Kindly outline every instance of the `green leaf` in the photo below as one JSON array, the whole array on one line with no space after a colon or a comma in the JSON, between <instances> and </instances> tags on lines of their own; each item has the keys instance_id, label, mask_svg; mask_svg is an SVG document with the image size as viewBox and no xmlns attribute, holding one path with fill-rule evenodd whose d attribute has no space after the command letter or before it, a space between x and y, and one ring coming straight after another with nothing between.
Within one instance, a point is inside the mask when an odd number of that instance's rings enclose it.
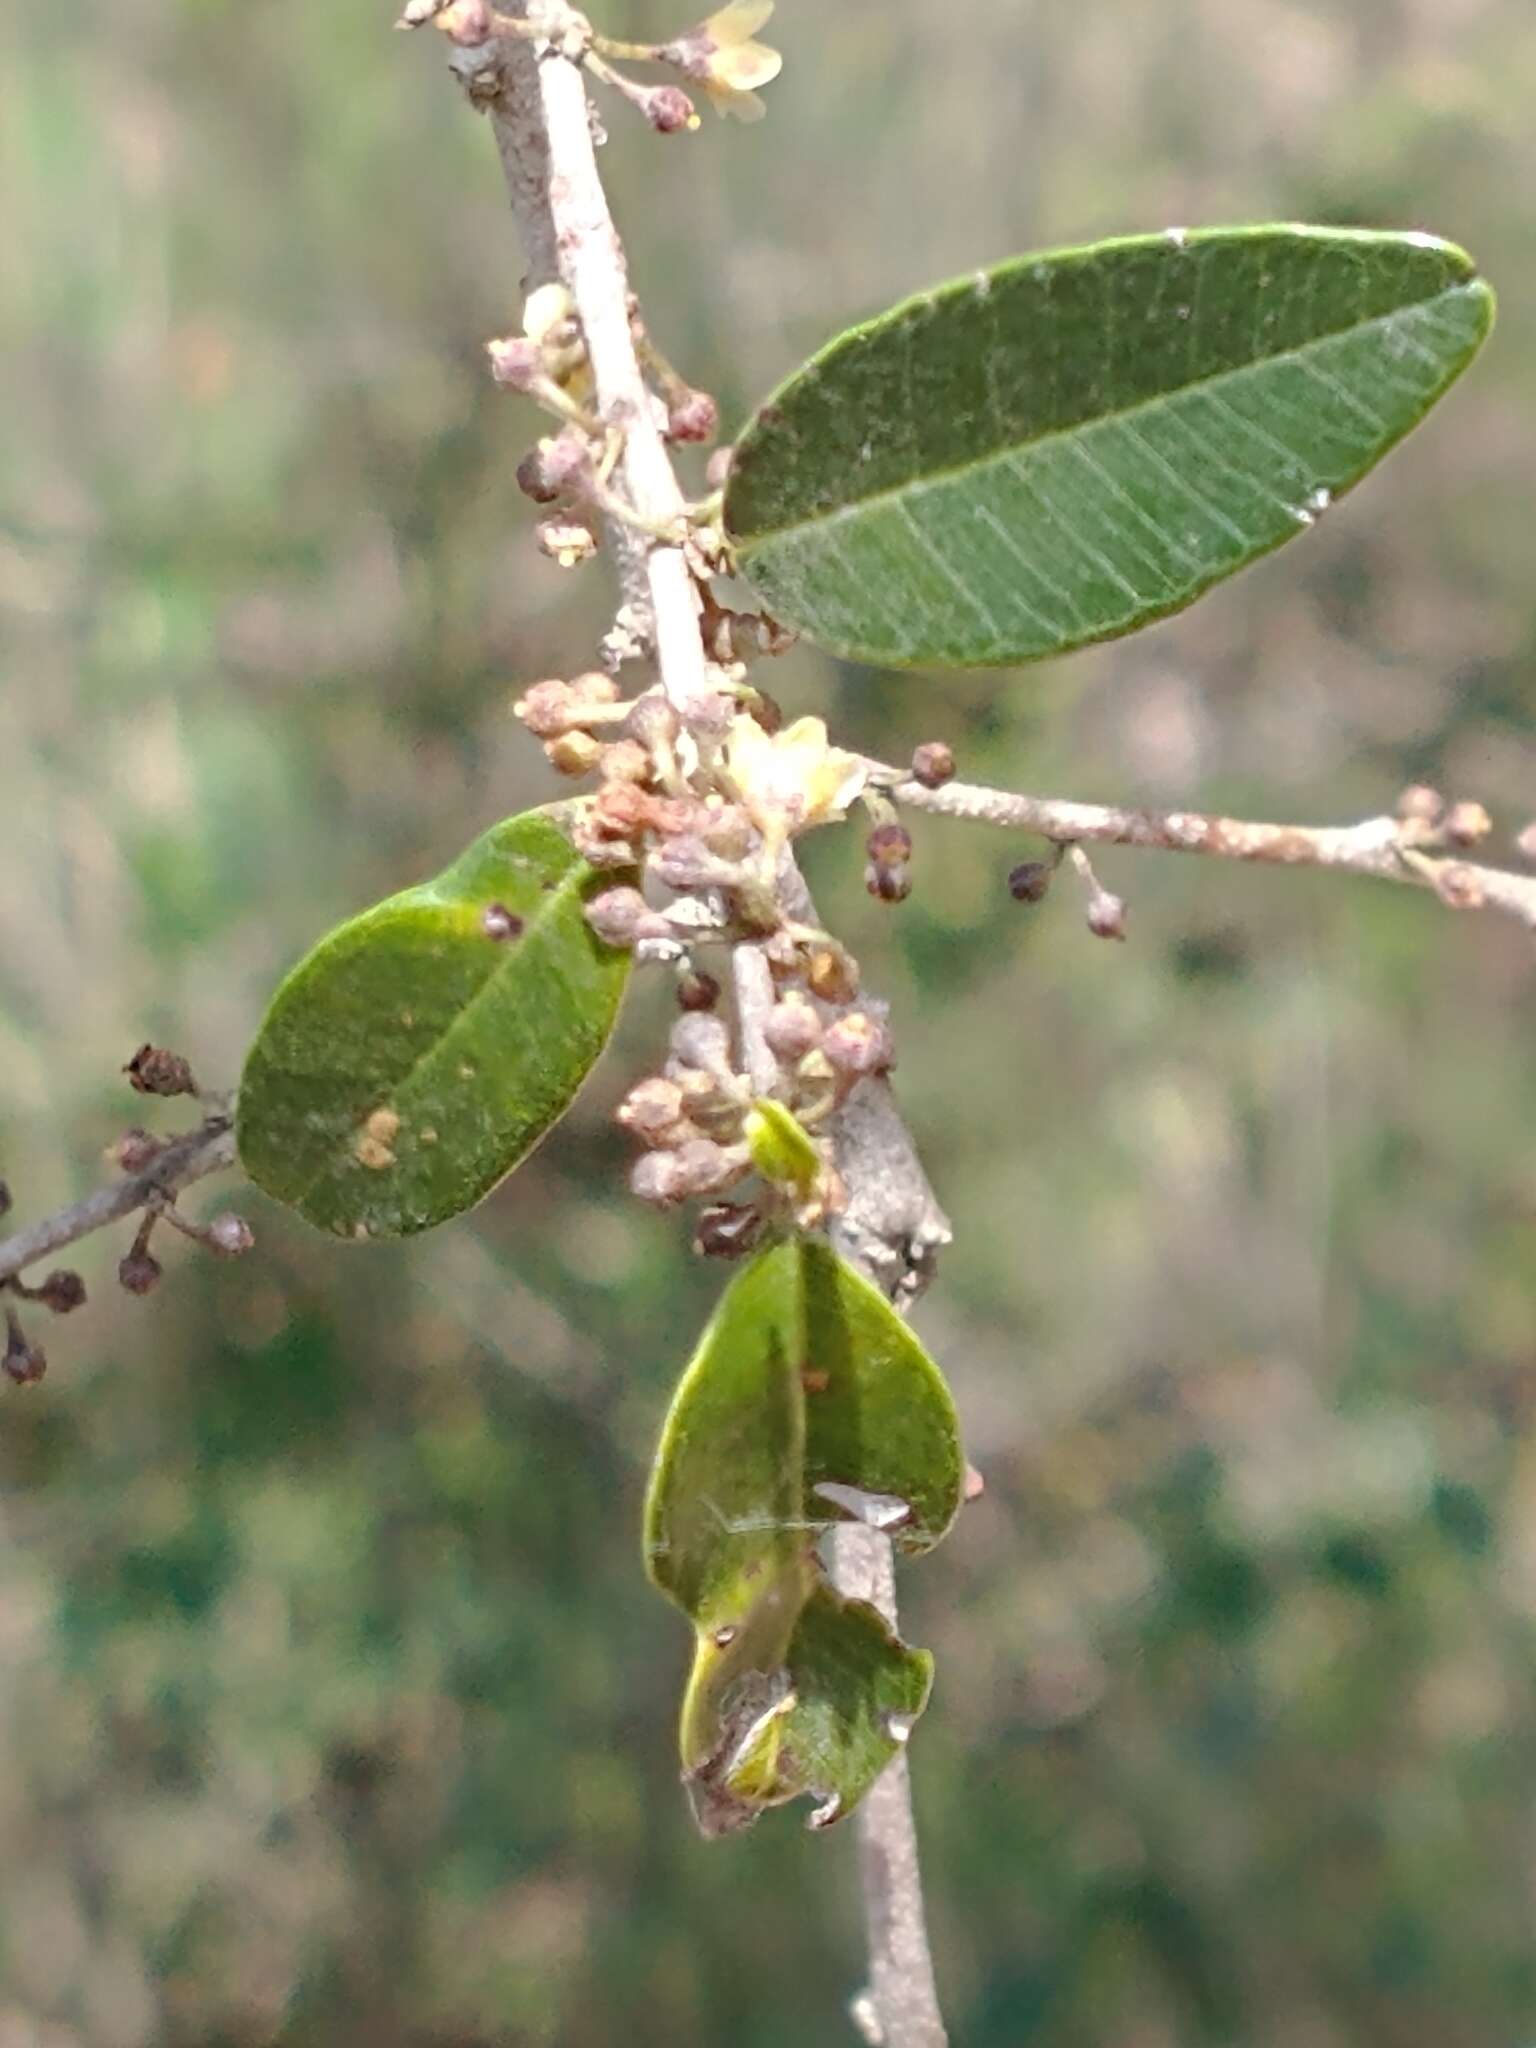
<instances>
[{"instance_id":1,"label":"green leaf","mask_svg":"<svg viewBox=\"0 0 1536 2048\"><path fill-rule=\"evenodd\" d=\"M241 1161L255 1183L324 1230L359 1239L398 1236L429 1228L471 1207L503 1178L566 1110L611 1033L631 959L597 940L582 915L588 897L629 877L588 867L566 838L555 807L514 818L488 832L438 878L389 899L330 933L280 986L248 1057L239 1095L237 1131Z\"/></svg>"},{"instance_id":2,"label":"green leaf","mask_svg":"<svg viewBox=\"0 0 1536 2048\"><path fill-rule=\"evenodd\" d=\"M1425 235L1263 226L1141 237L1023 258L918 297L832 342L758 410L736 446L724 505L734 561L778 618L841 656L893 666L1008 665L1122 634L1186 605L1212 584L1306 529L1414 426L1472 358L1491 326L1494 298L1463 251Z\"/></svg>"},{"instance_id":3,"label":"green leaf","mask_svg":"<svg viewBox=\"0 0 1536 2048\"><path fill-rule=\"evenodd\" d=\"M757 1173L772 1186L796 1190L802 1197L809 1195L822 1171L822 1161L808 1133L789 1109L770 1098L757 1098L746 1119L743 1133Z\"/></svg>"},{"instance_id":4,"label":"green leaf","mask_svg":"<svg viewBox=\"0 0 1536 2048\"><path fill-rule=\"evenodd\" d=\"M817 1536L837 1519L871 1519L908 1550L930 1549L947 1530L961 1504L963 1465L953 1404L940 1372L888 1302L821 1239L795 1237L767 1247L733 1279L677 1391L656 1459L646 1509L646 1560L654 1582L687 1613L697 1632L695 1660L682 1714L681 1753L696 1813L707 1834L743 1826L763 1807L807 1792L847 1812L890 1758L926 1699L932 1664L894 1639L873 1609L840 1600L824 1583L814 1549Z\"/></svg>"}]
</instances>

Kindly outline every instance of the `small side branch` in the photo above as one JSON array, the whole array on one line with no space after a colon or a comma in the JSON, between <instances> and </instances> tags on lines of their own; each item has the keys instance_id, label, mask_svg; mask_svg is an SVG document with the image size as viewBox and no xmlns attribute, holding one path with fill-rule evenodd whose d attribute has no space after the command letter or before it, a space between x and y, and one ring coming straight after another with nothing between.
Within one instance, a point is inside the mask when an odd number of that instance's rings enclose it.
<instances>
[{"instance_id":1,"label":"small side branch","mask_svg":"<svg viewBox=\"0 0 1536 2048\"><path fill-rule=\"evenodd\" d=\"M171 1199L187 1186L236 1165L235 1137L228 1111L219 1111L193 1131L164 1143L148 1165L26 1229L0 1240L0 1286L10 1282L32 1264L124 1218Z\"/></svg>"},{"instance_id":2,"label":"small side branch","mask_svg":"<svg viewBox=\"0 0 1536 2048\"><path fill-rule=\"evenodd\" d=\"M972 821L1038 836L1060 845L1099 844L1202 855L1228 860L1346 872L1430 891L1451 909L1497 909L1536 933L1536 878L1466 860L1457 849L1457 813L1468 813L1466 837L1471 844L1487 830L1487 819L1478 806L1454 806L1444 821L1417 816L1379 817L1341 828L1265 823L1194 812L1133 809L1029 796L954 781L932 788L883 767L877 771L898 804L934 815Z\"/></svg>"}]
</instances>

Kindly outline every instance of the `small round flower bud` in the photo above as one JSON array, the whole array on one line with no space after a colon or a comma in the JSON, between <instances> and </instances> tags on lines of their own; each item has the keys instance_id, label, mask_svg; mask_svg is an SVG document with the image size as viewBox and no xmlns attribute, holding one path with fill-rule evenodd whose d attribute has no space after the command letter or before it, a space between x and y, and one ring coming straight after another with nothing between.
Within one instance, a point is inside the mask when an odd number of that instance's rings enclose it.
<instances>
[{"instance_id":1,"label":"small round flower bud","mask_svg":"<svg viewBox=\"0 0 1536 2048\"><path fill-rule=\"evenodd\" d=\"M561 495L561 489L555 486L548 475L539 448L527 452L518 463L515 472L515 479L521 492L536 504L546 505L557 502Z\"/></svg>"},{"instance_id":2,"label":"small round flower bud","mask_svg":"<svg viewBox=\"0 0 1536 2048\"><path fill-rule=\"evenodd\" d=\"M690 969L678 979L677 998L681 1010L694 1012L714 1010L722 991L717 978L705 972Z\"/></svg>"},{"instance_id":3,"label":"small round flower bud","mask_svg":"<svg viewBox=\"0 0 1536 2048\"><path fill-rule=\"evenodd\" d=\"M131 1293L142 1296L152 1291L158 1284L163 1270L158 1260L148 1252L131 1252L120 1261L118 1275L121 1286Z\"/></svg>"},{"instance_id":4,"label":"small round flower bud","mask_svg":"<svg viewBox=\"0 0 1536 2048\"><path fill-rule=\"evenodd\" d=\"M46 1354L41 1348L29 1342L13 1313L9 1318L9 1340L3 1359L3 1370L13 1383L19 1386L35 1384L43 1378L47 1369Z\"/></svg>"},{"instance_id":5,"label":"small round flower bud","mask_svg":"<svg viewBox=\"0 0 1536 2048\"><path fill-rule=\"evenodd\" d=\"M601 836L614 840L631 841L649 821L649 802L644 792L631 782L606 783L599 791L589 813L593 828Z\"/></svg>"},{"instance_id":6,"label":"small round flower bud","mask_svg":"<svg viewBox=\"0 0 1536 2048\"><path fill-rule=\"evenodd\" d=\"M681 1067L676 1070L688 1121L706 1135L721 1140L736 1140L740 1135L745 1113L744 1090L730 1083L724 1075L705 1072L695 1068Z\"/></svg>"},{"instance_id":7,"label":"small round flower bud","mask_svg":"<svg viewBox=\"0 0 1536 2048\"><path fill-rule=\"evenodd\" d=\"M651 855L650 870L661 883L674 891L685 892L711 886L722 878L722 862L699 838L690 833L684 833L663 842Z\"/></svg>"},{"instance_id":8,"label":"small round flower bud","mask_svg":"<svg viewBox=\"0 0 1536 2048\"><path fill-rule=\"evenodd\" d=\"M1521 857L1528 862L1536 863L1536 821L1524 827L1517 840L1516 845Z\"/></svg>"},{"instance_id":9,"label":"small round flower bud","mask_svg":"<svg viewBox=\"0 0 1536 2048\"><path fill-rule=\"evenodd\" d=\"M604 745L599 758L599 772L605 783L617 783L642 787L650 783L653 778L652 762L646 750L637 742L630 738Z\"/></svg>"},{"instance_id":10,"label":"small round flower bud","mask_svg":"<svg viewBox=\"0 0 1536 2048\"><path fill-rule=\"evenodd\" d=\"M600 743L587 732L571 731L545 743L544 752L551 765L561 774L576 777L588 774L597 764L601 751Z\"/></svg>"},{"instance_id":11,"label":"small round flower bud","mask_svg":"<svg viewBox=\"0 0 1536 2048\"><path fill-rule=\"evenodd\" d=\"M123 1134L109 1154L112 1161L125 1173L136 1174L148 1167L163 1149L163 1141L140 1127L134 1127Z\"/></svg>"},{"instance_id":12,"label":"small round flower bud","mask_svg":"<svg viewBox=\"0 0 1536 2048\"><path fill-rule=\"evenodd\" d=\"M1098 938L1122 941L1126 938L1126 906L1122 898L1101 890L1090 899L1087 912L1088 929Z\"/></svg>"},{"instance_id":13,"label":"small round flower bud","mask_svg":"<svg viewBox=\"0 0 1536 2048\"><path fill-rule=\"evenodd\" d=\"M254 1245L254 1235L244 1218L232 1212L220 1212L205 1225L204 1240L212 1251L223 1257L238 1257L249 1251Z\"/></svg>"},{"instance_id":14,"label":"small round flower bud","mask_svg":"<svg viewBox=\"0 0 1536 2048\"><path fill-rule=\"evenodd\" d=\"M630 1172L629 1180L632 1193L642 1200L659 1208L673 1207L685 1199L687 1192L684 1169L679 1165L679 1154L671 1151L648 1151L635 1161Z\"/></svg>"},{"instance_id":15,"label":"small round flower bud","mask_svg":"<svg viewBox=\"0 0 1536 2048\"><path fill-rule=\"evenodd\" d=\"M1007 877L1009 891L1015 900L1027 904L1039 904L1049 892L1055 873L1054 864L1045 861L1031 860L1016 865Z\"/></svg>"},{"instance_id":16,"label":"small round flower bud","mask_svg":"<svg viewBox=\"0 0 1536 2048\"><path fill-rule=\"evenodd\" d=\"M475 48L488 41L492 33L491 7L488 0L450 0L450 4L438 13L433 24L459 47Z\"/></svg>"},{"instance_id":17,"label":"small round flower bud","mask_svg":"<svg viewBox=\"0 0 1536 2048\"><path fill-rule=\"evenodd\" d=\"M652 690L637 698L631 706L624 724L625 733L651 752L661 749L670 750L675 744L682 728L675 708L657 691Z\"/></svg>"},{"instance_id":18,"label":"small round flower bud","mask_svg":"<svg viewBox=\"0 0 1536 2048\"><path fill-rule=\"evenodd\" d=\"M1481 843L1492 832L1492 820L1482 803L1463 801L1452 805L1444 820L1444 831L1451 844L1463 848L1471 848Z\"/></svg>"},{"instance_id":19,"label":"small round flower bud","mask_svg":"<svg viewBox=\"0 0 1536 2048\"><path fill-rule=\"evenodd\" d=\"M688 1012L674 1022L669 1035L670 1057L681 1067L694 1069L707 1074L730 1074L731 1034L724 1020L709 1012Z\"/></svg>"},{"instance_id":20,"label":"small round flower bud","mask_svg":"<svg viewBox=\"0 0 1536 2048\"><path fill-rule=\"evenodd\" d=\"M616 1112L616 1121L640 1142L650 1147L666 1146L680 1125L686 1125L682 1091L676 1082L660 1076L652 1076L633 1087Z\"/></svg>"},{"instance_id":21,"label":"small round flower bud","mask_svg":"<svg viewBox=\"0 0 1536 2048\"><path fill-rule=\"evenodd\" d=\"M1399 818L1433 825L1438 823L1445 809L1444 800L1439 793L1427 785L1415 784L1407 787L1399 795L1394 812Z\"/></svg>"},{"instance_id":22,"label":"small round flower bud","mask_svg":"<svg viewBox=\"0 0 1536 2048\"><path fill-rule=\"evenodd\" d=\"M543 371L543 355L539 344L524 335L493 340L486 344L486 351L493 380L506 388L526 392Z\"/></svg>"},{"instance_id":23,"label":"small round flower bud","mask_svg":"<svg viewBox=\"0 0 1536 2048\"><path fill-rule=\"evenodd\" d=\"M930 742L917 746L912 757L911 770L912 778L927 788L938 788L953 778L956 771L955 757L951 748L944 742Z\"/></svg>"},{"instance_id":24,"label":"small round flower bud","mask_svg":"<svg viewBox=\"0 0 1536 2048\"><path fill-rule=\"evenodd\" d=\"M719 1203L701 1210L697 1218L694 1249L701 1256L715 1258L737 1258L750 1251L761 1234L762 1218L758 1210L746 1205Z\"/></svg>"},{"instance_id":25,"label":"small round flower bud","mask_svg":"<svg viewBox=\"0 0 1536 2048\"><path fill-rule=\"evenodd\" d=\"M1450 908L1471 910L1483 908L1486 901L1485 892L1475 872L1460 862L1447 862L1438 867L1434 880L1435 889L1441 900Z\"/></svg>"},{"instance_id":26,"label":"small round flower bud","mask_svg":"<svg viewBox=\"0 0 1536 2048\"><path fill-rule=\"evenodd\" d=\"M667 134L698 128L699 119L693 103L682 89L674 85L664 84L645 90L641 102L648 121L660 133Z\"/></svg>"},{"instance_id":27,"label":"small round flower bud","mask_svg":"<svg viewBox=\"0 0 1536 2048\"><path fill-rule=\"evenodd\" d=\"M824 1032L820 1050L834 1070L845 1075L862 1076L887 1071L893 1063L893 1051L889 1031L881 1021L863 1011L852 1011L833 1021Z\"/></svg>"},{"instance_id":28,"label":"small round flower bud","mask_svg":"<svg viewBox=\"0 0 1536 2048\"><path fill-rule=\"evenodd\" d=\"M822 1022L809 1001L792 993L780 1000L769 1012L763 1027L764 1039L777 1058L787 1064L794 1064L818 1046L822 1037Z\"/></svg>"},{"instance_id":29,"label":"small round flower bud","mask_svg":"<svg viewBox=\"0 0 1536 2048\"><path fill-rule=\"evenodd\" d=\"M866 841L866 850L869 860L876 866L891 868L900 867L910 860L912 853L911 834L899 823L889 822L877 826L870 832Z\"/></svg>"},{"instance_id":30,"label":"small round flower bud","mask_svg":"<svg viewBox=\"0 0 1536 2048\"><path fill-rule=\"evenodd\" d=\"M694 389L674 400L669 409L667 425L667 439L677 443L703 443L712 440L718 430L719 416L717 402L708 394Z\"/></svg>"},{"instance_id":31,"label":"small round flower bud","mask_svg":"<svg viewBox=\"0 0 1536 2048\"><path fill-rule=\"evenodd\" d=\"M166 1097L197 1093L196 1086L189 1063L182 1057L168 1050L145 1043L133 1056L124 1069L135 1092Z\"/></svg>"},{"instance_id":32,"label":"small round flower bud","mask_svg":"<svg viewBox=\"0 0 1536 2048\"><path fill-rule=\"evenodd\" d=\"M910 869L904 865L886 866L871 862L865 869L865 885L870 895L883 902L898 903L910 896L912 888Z\"/></svg>"},{"instance_id":33,"label":"small round flower bud","mask_svg":"<svg viewBox=\"0 0 1536 2048\"><path fill-rule=\"evenodd\" d=\"M755 835L751 820L744 808L738 805L716 800L705 804L698 826L698 835L709 850L724 860L738 862L744 859L751 849Z\"/></svg>"},{"instance_id":34,"label":"small round flower bud","mask_svg":"<svg viewBox=\"0 0 1536 2048\"><path fill-rule=\"evenodd\" d=\"M621 948L632 946L637 939L640 922L649 916L649 907L639 890L633 887L620 887L601 892L586 905L584 914L589 927L608 945Z\"/></svg>"},{"instance_id":35,"label":"small round flower bud","mask_svg":"<svg viewBox=\"0 0 1536 2048\"><path fill-rule=\"evenodd\" d=\"M36 1299L56 1314L67 1314L85 1304L86 1288L80 1273L66 1269L58 1269L49 1273L37 1291Z\"/></svg>"},{"instance_id":36,"label":"small round flower bud","mask_svg":"<svg viewBox=\"0 0 1536 2048\"><path fill-rule=\"evenodd\" d=\"M829 1004L840 1005L851 1001L856 997L859 987L859 973L856 963L841 946L823 944L812 951L805 969L805 982L812 994Z\"/></svg>"},{"instance_id":37,"label":"small round flower bud","mask_svg":"<svg viewBox=\"0 0 1536 2048\"><path fill-rule=\"evenodd\" d=\"M534 735L543 739L559 738L577 722L575 699L571 684L561 679L547 679L531 684L513 704L513 713Z\"/></svg>"},{"instance_id":38,"label":"small round flower bud","mask_svg":"<svg viewBox=\"0 0 1536 2048\"><path fill-rule=\"evenodd\" d=\"M699 1137L687 1141L671 1155L677 1160L685 1193L689 1198L719 1194L743 1179L750 1166L743 1149L729 1150L709 1138Z\"/></svg>"},{"instance_id":39,"label":"small round flower bud","mask_svg":"<svg viewBox=\"0 0 1536 2048\"><path fill-rule=\"evenodd\" d=\"M621 694L619 685L615 678L604 670L588 670L572 678L571 687L573 694L583 706L608 706L617 703Z\"/></svg>"}]
</instances>

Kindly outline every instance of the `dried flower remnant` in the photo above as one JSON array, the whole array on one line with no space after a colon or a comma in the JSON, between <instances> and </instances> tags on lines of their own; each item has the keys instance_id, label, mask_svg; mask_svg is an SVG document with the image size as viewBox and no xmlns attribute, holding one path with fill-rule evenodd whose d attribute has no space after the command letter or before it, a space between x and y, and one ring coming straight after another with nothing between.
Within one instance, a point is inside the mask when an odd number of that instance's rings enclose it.
<instances>
[{"instance_id":1,"label":"dried flower remnant","mask_svg":"<svg viewBox=\"0 0 1536 2048\"><path fill-rule=\"evenodd\" d=\"M783 60L779 52L754 40L757 31L766 25L774 11L774 0L730 0L726 6L660 49L661 58L701 85L718 111L751 123L762 119L767 109L758 92L780 74Z\"/></svg>"},{"instance_id":2,"label":"dried flower remnant","mask_svg":"<svg viewBox=\"0 0 1536 2048\"><path fill-rule=\"evenodd\" d=\"M147 1043L139 1048L124 1068L132 1087L139 1093L165 1097L197 1094L197 1088L189 1063L181 1055Z\"/></svg>"}]
</instances>

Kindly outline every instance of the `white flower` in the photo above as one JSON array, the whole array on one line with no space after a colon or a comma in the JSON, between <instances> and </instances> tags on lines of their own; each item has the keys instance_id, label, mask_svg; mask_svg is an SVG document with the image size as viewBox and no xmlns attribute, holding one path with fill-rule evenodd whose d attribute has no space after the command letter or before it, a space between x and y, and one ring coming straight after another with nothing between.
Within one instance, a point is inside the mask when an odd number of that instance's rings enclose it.
<instances>
[{"instance_id":1,"label":"white flower","mask_svg":"<svg viewBox=\"0 0 1536 2048\"><path fill-rule=\"evenodd\" d=\"M744 121L759 121L767 110L756 89L770 83L782 69L782 54L752 39L774 12L774 0L730 0L716 13L666 46L663 55L687 76L701 84L720 113L732 113Z\"/></svg>"},{"instance_id":2,"label":"white flower","mask_svg":"<svg viewBox=\"0 0 1536 2048\"><path fill-rule=\"evenodd\" d=\"M724 747L724 769L736 793L770 842L843 816L864 787L867 771L862 759L829 745L826 724L818 717L803 717L771 736L754 717L742 712L733 719Z\"/></svg>"}]
</instances>

